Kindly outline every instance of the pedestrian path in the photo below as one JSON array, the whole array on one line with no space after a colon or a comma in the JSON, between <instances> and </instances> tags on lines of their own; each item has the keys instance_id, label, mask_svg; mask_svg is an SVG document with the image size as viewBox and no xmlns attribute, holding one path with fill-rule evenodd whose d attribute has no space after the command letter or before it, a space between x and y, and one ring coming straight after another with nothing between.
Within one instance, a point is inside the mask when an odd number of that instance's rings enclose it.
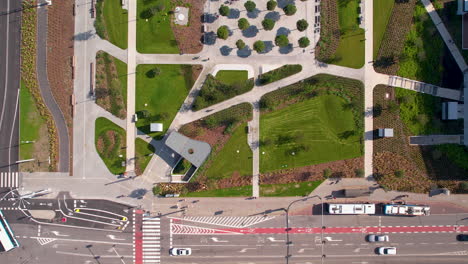
<instances>
[{"instance_id":1,"label":"pedestrian path","mask_svg":"<svg viewBox=\"0 0 468 264\"><path fill-rule=\"evenodd\" d=\"M143 239L142 248L143 253L142 255L143 263L160 263L160 253L161 249L160 240L161 239L160 234L160 218L158 217L149 218L145 217L142 224Z\"/></svg>"},{"instance_id":2,"label":"pedestrian path","mask_svg":"<svg viewBox=\"0 0 468 264\"><path fill-rule=\"evenodd\" d=\"M434 85L405 78L397 76L389 76L388 85L395 87L400 87L406 89L428 94L435 96L449 99L454 100L461 100L461 92L458 90L439 87Z\"/></svg>"},{"instance_id":3,"label":"pedestrian path","mask_svg":"<svg viewBox=\"0 0 468 264\"><path fill-rule=\"evenodd\" d=\"M0 175L0 188L15 188L19 187L19 173L17 172L1 172Z\"/></svg>"},{"instance_id":4,"label":"pedestrian path","mask_svg":"<svg viewBox=\"0 0 468 264\"><path fill-rule=\"evenodd\" d=\"M223 226L230 227L246 227L261 223L270 220L274 218L274 216L272 217L257 216L235 217L227 216L229 217L218 217L214 216L206 217L193 217L187 216L189 217L180 218L181 220L200 223L207 224Z\"/></svg>"}]
</instances>

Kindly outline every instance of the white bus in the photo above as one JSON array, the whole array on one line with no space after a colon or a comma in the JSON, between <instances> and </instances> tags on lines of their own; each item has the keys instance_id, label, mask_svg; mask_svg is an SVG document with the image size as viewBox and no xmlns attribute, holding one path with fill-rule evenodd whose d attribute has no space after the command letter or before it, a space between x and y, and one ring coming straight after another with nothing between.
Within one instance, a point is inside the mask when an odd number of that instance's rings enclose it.
<instances>
[{"instance_id":1,"label":"white bus","mask_svg":"<svg viewBox=\"0 0 468 264\"><path fill-rule=\"evenodd\" d=\"M384 207L384 214L387 215L393 215L414 216L419 216L430 215L430 206L426 205L413 205L391 204L386 204Z\"/></svg>"},{"instance_id":2,"label":"white bus","mask_svg":"<svg viewBox=\"0 0 468 264\"><path fill-rule=\"evenodd\" d=\"M328 213L330 214L351 215L355 215L362 214L371 215L375 214L375 204L329 204L328 207Z\"/></svg>"},{"instance_id":3,"label":"white bus","mask_svg":"<svg viewBox=\"0 0 468 264\"><path fill-rule=\"evenodd\" d=\"M0 252L4 251L8 251L19 246L19 244L14 235L6 220L3 215L1 209L0 211Z\"/></svg>"}]
</instances>

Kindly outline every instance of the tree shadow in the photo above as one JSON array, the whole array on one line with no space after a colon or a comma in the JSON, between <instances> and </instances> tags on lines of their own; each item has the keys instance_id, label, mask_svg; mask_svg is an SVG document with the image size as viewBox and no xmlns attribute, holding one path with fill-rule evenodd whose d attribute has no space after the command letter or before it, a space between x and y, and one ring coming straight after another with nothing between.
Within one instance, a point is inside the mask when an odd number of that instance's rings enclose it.
<instances>
[{"instance_id":1,"label":"tree shadow","mask_svg":"<svg viewBox=\"0 0 468 264\"><path fill-rule=\"evenodd\" d=\"M293 45L291 44L286 45L288 46L280 47L279 50L280 54L287 54L293 51Z\"/></svg>"},{"instance_id":2,"label":"tree shadow","mask_svg":"<svg viewBox=\"0 0 468 264\"><path fill-rule=\"evenodd\" d=\"M73 40L81 41L85 41L90 39L96 34L91 30L85 32L79 33L73 36Z\"/></svg>"},{"instance_id":3,"label":"tree shadow","mask_svg":"<svg viewBox=\"0 0 468 264\"><path fill-rule=\"evenodd\" d=\"M220 48L221 55L226 56L230 55L233 49L234 48L231 48L228 46L225 45Z\"/></svg>"},{"instance_id":4,"label":"tree shadow","mask_svg":"<svg viewBox=\"0 0 468 264\"><path fill-rule=\"evenodd\" d=\"M274 41L264 41L265 46L265 50L262 52L260 53L264 54L270 52L275 46L273 42Z\"/></svg>"},{"instance_id":5,"label":"tree shadow","mask_svg":"<svg viewBox=\"0 0 468 264\"><path fill-rule=\"evenodd\" d=\"M276 11L271 11L273 12L270 12L265 15L265 19L271 19L275 21L275 22L279 21L281 17L280 13Z\"/></svg>"},{"instance_id":6,"label":"tree shadow","mask_svg":"<svg viewBox=\"0 0 468 264\"><path fill-rule=\"evenodd\" d=\"M252 51L249 46L245 46L243 49L237 50L237 56L242 57L240 58L245 58L249 57L252 53Z\"/></svg>"},{"instance_id":7,"label":"tree shadow","mask_svg":"<svg viewBox=\"0 0 468 264\"><path fill-rule=\"evenodd\" d=\"M202 37L202 43L206 45L214 45L216 42L217 37L215 33L216 32L210 31L212 32L206 32Z\"/></svg>"},{"instance_id":8,"label":"tree shadow","mask_svg":"<svg viewBox=\"0 0 468 264\"><path fill-rule=\"evenodd\" d=\"M257 35L259 31L258 29L255 25L251 25L250 27L245 30L242 31L242 35L247 38L251 38L256 36Z\"/></svg>"},{"instance_id":9,"label":"tree shadow","mask_svg":"<svg viewBox=\"0 0 468 264\"><path fill-rule=\"evenodd\" d=\"M204 23L210 23L210 24L215 22L218 18L216 15L209 13L204 13L201 17L201 22Z\"/></svg>"},{"instance_id":10,"label":"tree shadow","mask_svg":"<svg viewBox=\"0 0 468 264\"><path fill-rule=\"evenodd\" d=\"M289 4L295 4L295 0L279 0L277 1L278 5L277 6L282 9Z\"/></svg>"},{"instance_id":11,"label":"tree shadow","mask_svg":"<svg viewBox=\"0 0 468 264\"><path fill-rule=\"evenodd\" d=\"M238 19L240 16L240 10L236 9L230 9L229 15L226 17L229 19Z\"/></svg>"},{"instance_id":12,"label":"tree shadow","mask_svg":"<svg viewBox=\"0 0 468 264\"><path fill-rule=\"evenodd\" d=\"M260 10L256 8L255 10L251 12L247 12L247 17L253 19L257 18L261 12Z\"/></svg>"},{"instance_id":13,"label":"tree shadow","mask_svg":"<svg viewBox=\"0 0 468 264\"><path fill-rule=\"evenodd\" d=\"M276 35L278 36L280 35L284 35L288 36L291 32L291 30L287 28L283 27L280 27L277 31Z\"/></svg>"}]
</instances>

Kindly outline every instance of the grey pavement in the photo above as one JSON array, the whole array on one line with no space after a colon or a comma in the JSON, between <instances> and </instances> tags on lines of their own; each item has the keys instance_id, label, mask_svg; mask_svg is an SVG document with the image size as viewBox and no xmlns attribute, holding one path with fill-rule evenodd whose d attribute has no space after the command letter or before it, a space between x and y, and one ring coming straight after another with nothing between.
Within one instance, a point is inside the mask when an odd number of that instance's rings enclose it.
<instances>
[{"instance_id":1,"label":"grey pavement","mask_svg":"<svg viewBox=\"0 0 468 264\"><path fill-rule=\"evenodd\" d=\"M39 86L43 99L53 118L56 127L59 147L58 158L58 171L63 172L67 172L71 171L69 162L70 160L70 141L67 126L62 112L53 95L49 84L47 72L47 26L47 8L43 7L37 9L37 71Z\"/></svg>"},{"instance_id":2,"label":"grey pavement","mask_svg":"<svg viewBox=\"0 0 468 264\"><path fill-rule=\"evenodd\" d=\"M0 43L0 56L1 60L0 67L0 107L1 111L0 118L0 172L14 172L18 171L18 166L16 162L19 158L19 108L20 68L21 11L5 14L0 16L0 33L3 40ZM22 4L18 1L10 0L0 1L0 12L6 12L19 9Z\"/></svg>"},{"instance_id":3,"label":"grey pavement","mask_svg":"<svg viewBox=\"0 0 468 264\"><path fill-rule=\"evenodd\" d=\"M252 169L253 169L252 174L252 191L253 189L252 197L260 197L259 185L260 163L259 143L260 141L260 109L259 102L254 102L253 107L253 118L248 124L249 131L248 136L248 142L253 154L252 161L253 164Z\"/></svg>"}]
</instances>

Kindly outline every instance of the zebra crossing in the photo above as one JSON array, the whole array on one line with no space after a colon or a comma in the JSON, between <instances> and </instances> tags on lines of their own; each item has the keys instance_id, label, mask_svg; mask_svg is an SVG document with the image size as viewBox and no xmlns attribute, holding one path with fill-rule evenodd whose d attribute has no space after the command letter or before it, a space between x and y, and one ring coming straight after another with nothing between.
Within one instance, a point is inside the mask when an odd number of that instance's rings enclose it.
<instances>
[{"instance_id":1,"label":"zebra crossing","mask_svg":"<svg viewBox=\"0 0 468 264\"><path fill-rule=\"evenodd\" d=\"M4 188L6 187L11 188L15 188L19 187L19 173L17 172L1 172L0 175L0 188Z\"/></svg>"},{"instance_id":2,"label":"zebra crossing","mask_svg":"<svg viewBox=\"0 0 468 264\"><path fill-rule=\"evenodd\" d=\"M160 253L161 249L160 240L160 217L143 217L142 227L143 237L142 241L143 241L142 245L143 255L143 263L160 263Z\"/></svg>"},{"instance_id":3,"label":"zebra crossing","mask_svg":"<svg viewBox=\"0 0 468 264\"><path fill-rule=\"evenodd\" d=\"M274 218L274 216L257 216L235 217L227 216L229 217L212 216L207 217L187 217L181 218L182 220L200 223L207 224L223 226L230 227L246 227L270 220Z\"/></svg>"}]
</instances>

